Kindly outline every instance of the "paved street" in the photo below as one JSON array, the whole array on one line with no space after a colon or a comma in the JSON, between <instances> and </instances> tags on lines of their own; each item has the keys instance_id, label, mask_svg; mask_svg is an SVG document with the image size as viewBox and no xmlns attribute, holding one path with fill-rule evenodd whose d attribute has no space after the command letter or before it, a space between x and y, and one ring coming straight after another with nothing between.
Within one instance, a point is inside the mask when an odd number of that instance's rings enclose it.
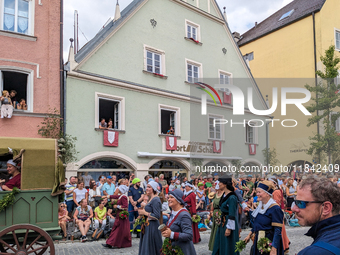
<instances>
[{"instance_id":1,"label":"paved street","mask_svg":"<svg viewBox=\"0 0 340 255\"><path fill-rule=\"evenodd\" d=\"M101 244L104 243L104 240L93 242L80 243L79 241L72 243L71 242L65 243L59 243L55 245L56 251L56 255L90 255L113 254L130 255L134 255L138 254L139 239L133 237L132 242L132 248L116 249L107 249L103 248ZM287 230L288 235L291 241L290 255L294 255L303 248L312 243L312 239L304 236L308 229L308 227L297 227L299 228L288 227ZM195 245L197 255L209 255L212 253L208 249L208 244L210 236L210 232L202 232L201 235L202 240L199 244ZM252 245L248 244L247 249L240 254L242 255L248 255L251 246ZM249 232L247 230L243 230L241 234L243 239ZM147 255L153 255L151 254L144 254Z\"/></svg>"}]
</instances>

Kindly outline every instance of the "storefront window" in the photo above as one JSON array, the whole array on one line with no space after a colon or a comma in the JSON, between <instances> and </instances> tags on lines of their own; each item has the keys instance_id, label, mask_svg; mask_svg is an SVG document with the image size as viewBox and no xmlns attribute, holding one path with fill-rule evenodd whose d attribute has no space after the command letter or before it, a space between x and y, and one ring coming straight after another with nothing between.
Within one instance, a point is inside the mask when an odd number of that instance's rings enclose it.
<instances>
[{"instance_id":1,"label":"storefront window","mask_svg":"<svg viewBox=\"0 0 340 255\"><path fill-rule=\"evenodd\" d=\"M181 164L178 163L174 161L161 160L163 161L160 161L154 164L150 169L185 169L185 167Z\"/></svg>"},{"instance_id":2,"label":"storefront window","mask_svg":"<svg viewBox=\"0 0 340 255\"><path fill-rule=\"evenodd\" d=\"M93 160L83 165L80 169L127 169L127 167L120 161L112 159L108 159L102 158L104 159Z\"/></svg>"}]
</instances>

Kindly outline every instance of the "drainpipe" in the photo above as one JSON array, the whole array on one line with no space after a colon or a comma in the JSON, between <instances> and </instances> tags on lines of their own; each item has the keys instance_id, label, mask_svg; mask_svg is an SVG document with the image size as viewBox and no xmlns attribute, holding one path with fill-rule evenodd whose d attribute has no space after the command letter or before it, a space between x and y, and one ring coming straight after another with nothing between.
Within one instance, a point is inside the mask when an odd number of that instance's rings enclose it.
<instances>
[{"instance_id":1,"label":"drainpipe","mask_svg":"<svg viewBox=\"0 0 340 255\"><path fill-rule=\"evenodd\" d=\"M60 0L60 114L62 119L64 120L64 71L63 52L63 0ZM65 122L63 127L61 127L63 132L64 132L64 130Z\"/></svg>"},{"instance_id":2,"label":"drainpipe","mask_svg":"<svg viewBox=\"0 0 340 255\"><path fill-rule=\"evenodd\" d=\"M316 88L317 86L317 73L316 75L317 67L317 62L316 41L316 37L315 20L315 14L313 11L312 15L313 21L313 33L314 51L314 63L315 83ZM317 122L317 134L319 134L319 122ZM321 163L321 156L319 153L318 158L319 163ZM318 104L318 95L316 92L316 104ZM319 110L317 110L317 116L319 116Z\"/></svg>"}]
</instances>

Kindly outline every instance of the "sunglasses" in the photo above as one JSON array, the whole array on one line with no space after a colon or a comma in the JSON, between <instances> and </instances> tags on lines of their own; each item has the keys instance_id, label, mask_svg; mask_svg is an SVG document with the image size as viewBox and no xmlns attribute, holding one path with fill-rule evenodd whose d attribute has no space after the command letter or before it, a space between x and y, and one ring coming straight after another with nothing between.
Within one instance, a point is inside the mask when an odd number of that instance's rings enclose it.
<instances>
[{"instance_id":1,"label":"sunglasses","mask_svg":"<svg viewBox=\"0 0 340 255\"><path fill-rule=\"evenodd\" d=\"M61 207L65 207L67 206L62 205Z\"/></svg>"},{"instance_id":2,"label":"sunglasses","mask_svg":"<svg viewBox=\"0 0 340 255\"><path fill-rule=\"evenodd\" d=\"M308 203L325 203L322 201L309 201L295 200L292 205L291 207L292 209L295 205L300 209L304 209L306 208Z\"/></svg>"}]
</instances>

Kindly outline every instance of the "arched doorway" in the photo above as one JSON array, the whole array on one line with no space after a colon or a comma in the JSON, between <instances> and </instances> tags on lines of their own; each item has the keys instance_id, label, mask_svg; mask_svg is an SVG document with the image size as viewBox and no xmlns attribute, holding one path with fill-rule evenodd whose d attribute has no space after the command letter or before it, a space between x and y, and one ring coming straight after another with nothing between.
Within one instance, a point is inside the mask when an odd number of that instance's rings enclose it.
<instances>
[{"instance_id":1,"label":"arched doorway","mask_svg":"<svg viewBox=\"0 0 340 255\"><path fill-rule=\"evenodd\" d=\"M173 160L163 159L153 163L149 169L149 174L150 174L154 177L161 175L159 174L164 174L164 178L169 184L170 179L174 176L179 176L181 179L185 177L188 177L188 170L185 165L180 162L175 161Z\"/></svg>"}]
</instances>

